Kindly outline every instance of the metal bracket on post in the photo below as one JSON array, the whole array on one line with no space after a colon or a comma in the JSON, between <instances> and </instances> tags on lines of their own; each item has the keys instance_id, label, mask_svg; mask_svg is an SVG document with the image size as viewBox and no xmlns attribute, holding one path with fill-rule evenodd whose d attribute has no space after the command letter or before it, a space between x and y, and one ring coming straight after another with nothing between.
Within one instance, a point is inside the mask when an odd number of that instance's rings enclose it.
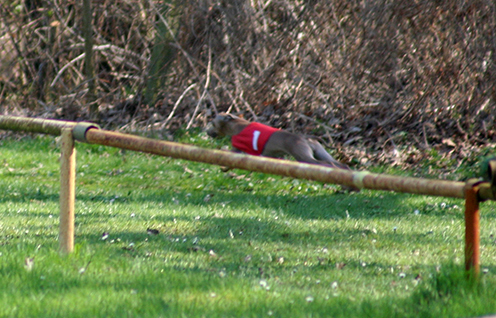
<instances>
[{"instance_id":1,"label":"metal bracket on post","mask_svg":"<svg viewBox=\"0 0 496 318\"><path fill-rule=\"evenodd\" d=\"M71 253L74 248L74 230L75 208L75 186L76 164L76 151L74 145L74 140L72 130L72 128L63 128L61 132L61 156L60 160L61 164L60 183L60 222L59 237L60 251L65 254Z\"/></svg>"},{"instance_id":2,"label":"metal bracket on post","mask_svg":"<svg viewBox=\"0 0 496 318\"><path fill-rule=\"evenodd\" d=\"M75 125L72 131L74 139L81 142L87 142L86 137L86 132L91 129L100 129L99 125L92 123L84 122L80 122Z\"/></svg>"}]
</instances>

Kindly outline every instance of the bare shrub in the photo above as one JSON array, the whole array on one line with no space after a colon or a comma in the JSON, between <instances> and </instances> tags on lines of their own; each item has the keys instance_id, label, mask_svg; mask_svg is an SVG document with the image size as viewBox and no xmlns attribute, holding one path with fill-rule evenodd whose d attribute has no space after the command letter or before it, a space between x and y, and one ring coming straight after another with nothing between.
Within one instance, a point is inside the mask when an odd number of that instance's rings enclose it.
<instances>
[{"instance_id":1,"label":"bare shrub","mask_svg":"<svg viewBox=\"0 0 496 318\"><path fill-rule=\"evenodd\" d=\"M391 0L360 2L327 0L323 1L279 0L267 1L228 1L194 0L162 2L146 0L120 1L93 1L93 18L98 100L104 125L122 126L132 120L137 125L153 127L203 126L209 116L220 110L229 110L285 128L322 136L325 140L350 145L366 145L370 150L412 144L422 148L443 144L452 148L464 142L477 145L495 141L496 91L496 10L494 1L422 1L410 2ZM83 119L89 115L85 98L87 79L83 77L81 6L79 1L38 0L25 2L11 1L3 5L1 13L0 54L2 65L0 69L0 96L4 112L18 112L71 119Z\"/></svg>"}]
</instances>

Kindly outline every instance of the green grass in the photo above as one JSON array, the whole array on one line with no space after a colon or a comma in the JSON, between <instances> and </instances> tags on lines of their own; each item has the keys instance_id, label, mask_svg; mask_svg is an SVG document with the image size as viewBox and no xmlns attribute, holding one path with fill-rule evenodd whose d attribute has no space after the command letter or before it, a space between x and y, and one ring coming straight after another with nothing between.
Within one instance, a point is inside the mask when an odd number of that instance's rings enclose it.
<instances>
[{"instance_id":1,"label":"green grass","mask_svg":"<svg viewBox=\"0 0 496 318\"><path fill-rule=\"evenodd\" d=\"M464 241L463 200L430 197L365 190L359 193L342 194L336 186L236 170L223 174L218 167L78 143L77 166L76 239L75 252L67 257L58 253L59 148L50 136L0 140L0 290L0 316L5 317L469 317L496 312L496 216L494 203L484 203L481 224L481 255L483 274L479 282L467 279L462 269ZM186 133L181 140L212 147L202 134L189 137ZM148 229L159 230L159 235L148 234ZM32 259L32 266L25 265L27 259Z\"/></svg>"}]
</instances>

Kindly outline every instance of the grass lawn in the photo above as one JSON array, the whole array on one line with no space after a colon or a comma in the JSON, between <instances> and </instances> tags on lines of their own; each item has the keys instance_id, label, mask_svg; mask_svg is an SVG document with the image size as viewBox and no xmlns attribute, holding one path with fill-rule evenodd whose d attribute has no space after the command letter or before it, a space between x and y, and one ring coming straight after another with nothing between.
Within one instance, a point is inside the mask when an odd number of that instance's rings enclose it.
<instances>
[{"instance_id":1,"label":"grass lawn","mask_svg":"<svg viewBox=\"0 0 496 318\"><path fill-rule=\"evenodd\" d=\"M496 312L496 205L490 201L482 204L481 235L481 260L483 273L479 282L467 279L463 270L464 228L463 200L364 190L360 193L342 194L337 186L237 170L222 173L219 167L83 144L77 144L76 246L73 254L64 257L58 253L58 237L59 150L53 137L27 137L0 141L0 288L0 317L453 317L471 317ZM200 135L182 140L213 147Z\"/></svg>"}]
</instances>

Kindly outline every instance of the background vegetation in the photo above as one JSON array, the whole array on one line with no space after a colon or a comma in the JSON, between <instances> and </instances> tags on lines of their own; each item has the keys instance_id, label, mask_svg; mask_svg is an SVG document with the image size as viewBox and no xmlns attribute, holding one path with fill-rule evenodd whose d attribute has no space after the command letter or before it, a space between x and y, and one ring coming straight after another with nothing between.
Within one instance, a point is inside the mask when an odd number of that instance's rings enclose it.
<instances>
[{"instance_id":1,"label":"background vegetation","mask_svg":"<svg viewBox=\"0 0 496 318\"><path fill-rule=\"evenodd\" d=\"M85 75L83 1L37 0L7 0L0 7L0 112L80 120L95 119L107 127L143 128L172 131L181 126L203 127L211 115L220 110L229 110L276 126L319 136L338 150L345 161L360 163L384 161L389 163L414 164L433 151L440 151L450 159L464 158L477 147L494 143L496 106L496 5L494 1L421 1L409 2L390 0L364 1L301 1L297 0L249 1L159 1L147 0L91 2L94 78ZM88 93L88 83L95 84L94 94ZM97 105L98 113L89 114L92 105Z\"/></svg>"}]
</instances>

